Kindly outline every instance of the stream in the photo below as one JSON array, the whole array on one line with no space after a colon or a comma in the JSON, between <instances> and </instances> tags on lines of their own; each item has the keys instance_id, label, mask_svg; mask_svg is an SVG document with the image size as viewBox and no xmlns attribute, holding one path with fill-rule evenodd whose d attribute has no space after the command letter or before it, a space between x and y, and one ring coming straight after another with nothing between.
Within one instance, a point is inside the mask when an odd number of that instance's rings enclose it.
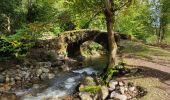
<instances>
[{"instance_id":1,"label":"stream","mask_svg":"<svg viewBox=\"0 0 170 100\"><path fill-rule=\"evenodd\" d=\"M52 99L56 99L61 97L66 96L73 93L76 87L80 82L81 80L85 75L84 73L88 74L89 75L99 72L95 70L91 67L87 67L89 68L83 68L78 70L74 70L69 72L63 72L59 73L52 79L46 82L47 81L43 82L42 88L41 85L37 85L33 86L33 88L25 90L16 90L15 92L17 96L21 97L21 100L42 100L48 98ZM44 89L43 87L42 89L43 85L47 86Z\"/></svg>"}]
</instances>

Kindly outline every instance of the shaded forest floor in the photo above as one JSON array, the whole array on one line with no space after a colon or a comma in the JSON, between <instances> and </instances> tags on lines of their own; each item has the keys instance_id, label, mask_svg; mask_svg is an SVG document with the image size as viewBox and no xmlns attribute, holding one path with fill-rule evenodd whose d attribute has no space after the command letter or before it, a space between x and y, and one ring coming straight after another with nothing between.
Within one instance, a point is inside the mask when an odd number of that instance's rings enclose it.
<instances>
[{"instance_id":1,"label":"shaded forest floor","mask_svg":"<svg viewBox=\"0 0 170 100\"><path fill-rule=\"evenodd\" d=\"M143 43L128 41L123 41L119 44L124 47L123 52L124 60L128 65L129 67L133 69L137 68L142 69L133 75L126 75L128 76L118 78L118 79L122 79L126 81L130 81L136 83L134 84L138 85L145 87L148 91L148 94L144 97L138 100L169 100L170 96L170 51L167 47L167 49L163 49L159 47L150 46L142 44Z\"/></svg>"}]
</instances>

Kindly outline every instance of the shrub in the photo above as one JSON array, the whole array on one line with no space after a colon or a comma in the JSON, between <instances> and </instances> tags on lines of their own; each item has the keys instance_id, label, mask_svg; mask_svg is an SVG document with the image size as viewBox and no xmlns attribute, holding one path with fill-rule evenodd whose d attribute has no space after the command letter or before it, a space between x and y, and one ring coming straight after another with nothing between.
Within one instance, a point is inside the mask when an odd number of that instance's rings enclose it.
<instances>
[{"instance_id":1,"label":"shrub","mask_svg":"<svg viewBox=\"0 0 170 100\"><path fill-rule=\"evenodd\" d=\"M28 33L26 29L20 29L22 30L18 30L16 34L8 36L1 35L0 38L0 50L1 58L0 58L1 60L9 58L16 58L26 56L27 52L34 44L35 36L32 36L34 35Z\"/></svg>"}]
</instances>

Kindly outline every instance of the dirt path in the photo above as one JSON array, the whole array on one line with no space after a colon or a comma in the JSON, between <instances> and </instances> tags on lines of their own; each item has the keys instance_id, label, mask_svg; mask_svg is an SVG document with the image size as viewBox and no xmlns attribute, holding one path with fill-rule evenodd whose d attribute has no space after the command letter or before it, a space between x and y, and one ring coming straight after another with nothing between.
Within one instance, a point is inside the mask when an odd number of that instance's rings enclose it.
<instances>
[{"instance_id":1,"label":"dirt path","mask_svg":"<svg viewBox=\"0 0 170 100\"><path fill-rule=\"evenodd\" d=\"M144 60L137 58L130 58L126 57L124 59L127 64L131 66L136 67L143 69L143 70L140 74L135 76L125 77L125 80L128 81L134 82L136 84L144 87L148 90L148 94L144 97L140 99L136 99L139 100L170 100L169 97L170 99L170 66L164 66L164 65L153 62L147 61L148 60Z\"/></svg>"},{"instance_id":2,"label":"dirt path","mask_svg":"<svg viewBox=\"0 0 170 100\"><path fill-rule=\"evenodd\" d=\"M162 72L169 73L170 75L170 66L165 66L157 63L151 62L145 60L134 58L125 58L124 60L129 64L127 65L141 66L150 68L162 71Z\"/></svg>"}]
</instances>

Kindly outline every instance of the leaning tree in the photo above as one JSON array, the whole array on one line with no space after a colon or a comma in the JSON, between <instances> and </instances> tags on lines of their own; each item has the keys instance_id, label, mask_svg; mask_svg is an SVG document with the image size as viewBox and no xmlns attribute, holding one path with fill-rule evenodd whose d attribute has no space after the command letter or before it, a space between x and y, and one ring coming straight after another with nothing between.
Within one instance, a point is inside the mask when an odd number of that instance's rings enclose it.
<instances>
[{"instance_id":1,"label":"leaning tree","mask_svg":"<svg viewBox=\"0 0 170 100\"><path fill-rule=\"evenodd\" d=\"M103 14L105 17L105 19L107 27L108 38L109 50L109 54L108 61L109 61L108 65L106 69L110 68L114 68L115 66L116 58L117 46L114 35L115 35L114 28L115 22L115 18L116 14L119 10L124 9L129 6L132 2L134 0L67 0L66 2L69 6L73 12L74 13L87 14L91 13L89 14L93 15L89 20L93 19L95 17L100 14Z\"/></svg>"}]
</instances>

